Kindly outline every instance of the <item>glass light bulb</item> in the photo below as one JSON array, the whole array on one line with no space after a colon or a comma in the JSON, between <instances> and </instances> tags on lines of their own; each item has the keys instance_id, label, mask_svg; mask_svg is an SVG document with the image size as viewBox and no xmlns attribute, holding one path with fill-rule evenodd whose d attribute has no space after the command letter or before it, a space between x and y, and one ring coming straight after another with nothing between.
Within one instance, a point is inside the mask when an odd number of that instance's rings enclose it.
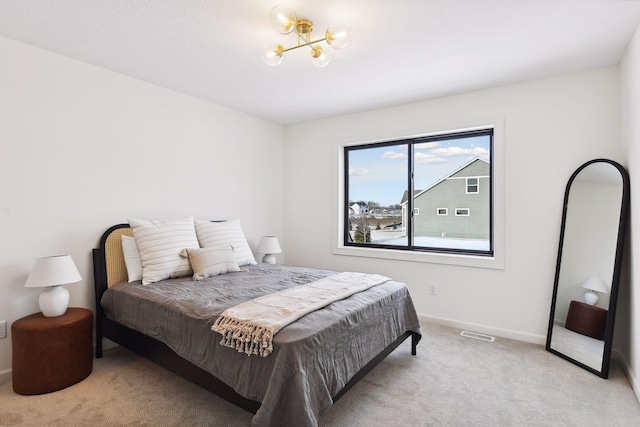
<instances>
[{"instance_id":1,"label":"glass light bulb","mask_svg":"<svg viewBox=\"0 0 640 427\"><path fill-rule=\"evenodd\" d=\"M284 56L283 47L279 44L274 43L266 46L262 54L262 58L265 63L270 66L278 66L283 60Z\"/></svg>"},{"instance_id":2,"label":"glass light bulb","mask_svg":"<svg viewBox=\"0 0 640 427\"><path fill-rule=\"evenodd\" d=\"M344 24L340 24L328 28L326 32L326 42L330 45L335 49L342 49L348 45L350 41L351 37L351 31L350 27Z\"/></svg>"},{"instance_id":3,"label":"glass light bulb","mask_svg":"<svg viewBox=\"0 0 640 427\"><path fill-rule=\"evenodd\" d=\"M324 67L329 64L331 58L328 51L323 50L321 46L316 45L312 47L312 53L311 51L313 65L320 68Z\"/></svg>"},{"instance_id":4,"label":"glass light bulb","mask_svg":"<svg viewBox=\"0 0 640 427\"><path fill-rule=\"evenodd\" d=\"M281 6L277 6L272 9L270 16L271 26L278 32L282 34L287 34L291 33L294 29L296 25L297 20L296 16L295 11L287 9Z\"/></svg>"}]
</instances>

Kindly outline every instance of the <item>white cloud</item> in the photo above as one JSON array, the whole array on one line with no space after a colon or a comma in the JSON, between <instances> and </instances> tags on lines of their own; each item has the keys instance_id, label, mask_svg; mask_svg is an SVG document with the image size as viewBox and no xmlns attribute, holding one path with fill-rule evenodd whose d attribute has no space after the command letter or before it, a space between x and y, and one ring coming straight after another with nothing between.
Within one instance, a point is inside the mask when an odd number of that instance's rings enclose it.
<instances>
[{"instance_id":1,"label":"white cloud","mask_svg":"<svg viewBox=\"0 0 640 427\"><path fill-rule=\"evenodd\" d=\"M415 144L414 148L419 150L423 149L432 149L436 148L440 146L440 142L439 141L435 141L433 142L427 142Z\"/></svg>"},{"instance_id":2,"label":"white cloud","mask_svg":"<svg viewBox=\"0 0 640 427\"><path fill-rule=\"evenodd\" d=\"M446 147L434 149L430 151L430 153L439 156L447 157L462 156L471 156L471 158L479 157L488 160L490 154L488 150L482 147L478 147L464 148L456 146Z\"/></svg>"},{"instance_id":3,"label":"white cloud","mask_svg":"<svg viewBox=\"0 0 640 427\"><path fill-rule=\"evenodd\" d=\"M490 151L482 147L475 147L474 146L473 151L474 156L477 156L482 158L488 160L490 156Z\"/></svg>"},{"instance_id":4,"label":"white cloud","mask_svg":"<svg viewBox=\"0 0 640 427\"><path fill-rule=\"evenodd\" d=\"M432 150L431 149L431 153L437 155L447 157L467 155L472 154L472 149L468 149L456 146L448 147L439 148Z\"/></svg>"},{"instance_id":5,"label":"white cloud","mask_svg":"<svg viewBox=\"0 0 640 427\"><path fill-rule=\"evenodd\" d=\"M415 156L415 162L419 164L430 164L441 163L446 162L446 159L437 156L433 154L429 153L416 152L414 156Z\"/></svg>"},{"instance_id":6,"label":"white cloud","mask_svg":"<svg viewBox=\"0 0 640 427\"><path fill-rule=\"evenodd\" d=\"M397 160L399 160L407 158L407 154L398 152L390 151L386 151L383 155L382 157L386 159Z\"/></svg>"}]
</instances>

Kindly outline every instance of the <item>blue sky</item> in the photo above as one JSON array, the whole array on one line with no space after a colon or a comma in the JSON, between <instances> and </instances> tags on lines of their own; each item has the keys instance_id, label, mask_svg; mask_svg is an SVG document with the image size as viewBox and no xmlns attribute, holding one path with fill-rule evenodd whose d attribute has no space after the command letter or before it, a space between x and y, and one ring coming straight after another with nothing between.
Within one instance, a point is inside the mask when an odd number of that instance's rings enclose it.
<instances>
[{"instance_id":1,"label":"blue sky","mask_svg":"<svg viewBox=\"0 0 640 427\"><path fill-rule=\"evenodd\" d=\"M349 151L349 199L355 201L376 202L383 206L399 204L403 194L407 187L407 178L408 156L406 145L400 146L389 146ZM421 143L415 146L415 189L423 189L452 172L475 157L479 157L489 161L490 145L490 136L477 136L458 139Z\"/></svg>"}]
</instances>

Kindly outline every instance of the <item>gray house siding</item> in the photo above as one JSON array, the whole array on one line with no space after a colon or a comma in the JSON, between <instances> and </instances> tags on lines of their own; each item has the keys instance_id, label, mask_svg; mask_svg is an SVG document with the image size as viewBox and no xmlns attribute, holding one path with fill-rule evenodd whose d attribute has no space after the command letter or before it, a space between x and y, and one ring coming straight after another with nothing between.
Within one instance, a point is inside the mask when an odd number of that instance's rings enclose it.
<instances>
[{"instance_id":1,"label":"gray house siding","mask_svg":"<svg viewBox=\"0 0 640 427\"><path fill-rule=\"evenodd\" d=\"M489 176L490 169L489 164L481 160L477 159L475 161L451 176L451 178L463 177L484 176Z\"/></svg>"},{"instance_id":2,"label":"gray house siding","mask_svg":"<svg viewBox=\"0 0 640 427\"><path fill-rule=\"evenodd\" d=\"M414 202L415 213L414 218L414 236L490 239L490 168L487 162L477 159L467 166L416 196ZM467 177L477 177L479 186L478 194L467 194ZM462 208L469 209L469 216L456 216L456 210ZM447 209L447 215L437 215L438 209Z\"/></svg>"}]
</instances>

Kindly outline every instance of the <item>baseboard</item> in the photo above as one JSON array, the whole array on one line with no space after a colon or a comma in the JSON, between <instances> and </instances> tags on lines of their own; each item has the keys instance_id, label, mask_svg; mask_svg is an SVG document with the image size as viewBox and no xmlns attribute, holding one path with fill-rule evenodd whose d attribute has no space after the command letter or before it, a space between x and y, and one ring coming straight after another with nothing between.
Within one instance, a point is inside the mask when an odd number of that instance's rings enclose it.
<instances>
[{"instance_id":1,"label":"baseboard","mask_svg":"<svg viewBox=\"0 0 640 427\"><path fill-rule=\"evenodd\" d=\"M542 345L546 345L546 336L530 334L483 325L472 323L461 322L449 319L423 315L418 315L419 319L426 322L467 330L471 332L476 332L504 338L527 342Z\"/></svg>"},{"instance_id":2,"label":"baseboard","mask_svg":"<svg viewBox=\"0 0 640 427\"><path fill-rule=\"evenodd\" d=\"M12 369L5 369L7 370L0 371L0 382L3 382L11 377Z\"/></svg>"},{"instance_id":3,"label":"baseboard","mask_svg":"<svg viewBox=\"0 0 640 427\"><path fill-rule=\"evenodd\" d=\"M640 402L640 385L637 380L634 372L629 365L623 353L618 350L613 350L612 357L618 360L629 382L631 387L635 394L638 401Z\"/></svg>"}]
</instances>

